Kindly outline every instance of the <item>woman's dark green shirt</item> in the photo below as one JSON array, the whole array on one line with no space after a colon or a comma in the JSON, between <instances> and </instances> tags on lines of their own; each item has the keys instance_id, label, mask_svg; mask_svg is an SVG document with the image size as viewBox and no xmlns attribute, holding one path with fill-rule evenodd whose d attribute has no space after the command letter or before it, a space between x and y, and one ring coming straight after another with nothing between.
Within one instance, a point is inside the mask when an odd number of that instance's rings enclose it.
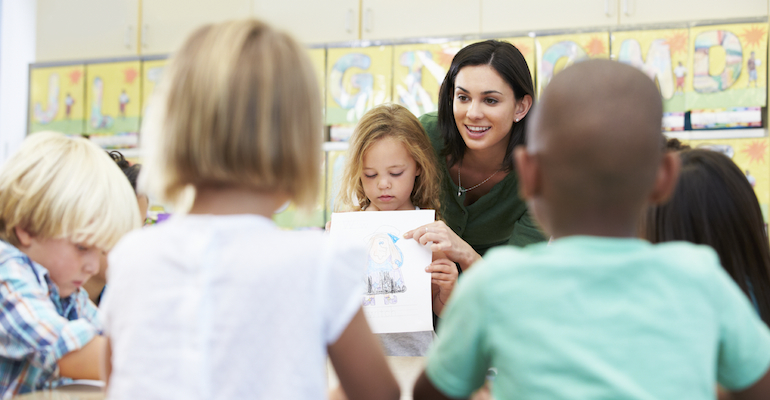
<instances>
[{"instance_id":1,"label":"woman's dark green shirt","mask_svg":"<svg viewBox=\"0 0 770 400\"><path fill-rule=\"evenodd\" d=\"M519 197L517 175L514 170L507 174L505 178L494 186L491 191L469 206L464 206L465 193L457 197L458 187L450 177L445 157L440 156L444 145L438 125L437 113L433 112L424 115L419 118L430 139L439 161L442 171L441 200L441 216L446 223L455 233L472 246L475 251L482 255L491 247L507 244L521 246L546 240L529 214L525 202Z\"/></svg>"}]
</instances>

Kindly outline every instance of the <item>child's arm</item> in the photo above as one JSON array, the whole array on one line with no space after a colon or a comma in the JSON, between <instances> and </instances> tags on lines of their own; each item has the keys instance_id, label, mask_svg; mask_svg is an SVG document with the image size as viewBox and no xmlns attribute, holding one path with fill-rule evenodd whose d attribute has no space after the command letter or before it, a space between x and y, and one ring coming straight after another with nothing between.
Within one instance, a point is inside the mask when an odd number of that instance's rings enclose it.
<instances>
[{"instance_id":1,"label":"child's arm","mask_svg":"<svg viewBox=\"0 0 770 400\"><path fill-rule=\"evenodd\" d=\"M366 321L363 311L360 307L356 314L336 342L328 347L328 353L343 390L350 400L365 399L377 400L382 399L400 399L400 389L392 373L389 368L380 345L371 331Z\"/></svg>"},{"instance_id":2,"label":"child's arm","mask_svg":"<svg viewBox=\"0 0 770 400\"><path fill-rule=\"evenodd\" d=\"M81 379L100 380L100 360L102 359L106 344L106 339L102 336L95 336L93 339L80 349L67 353L57 362L60 372L60 376L75 379Z\"/></svg>"},{"instance_id":3,"label":"child's arm","mask_svg":"<svg viewBox=\"0 0 770 400\"><path fill-rule=\"evenodd\" d=\"M770 368L762 377L750 387L741 391L732 392L732 399L739 400L765 400L770 398Z\"/></svg>"},{"instance_id":4,"label":"child's arm","mask_svg":"<svg viewBox=\"0 0 770 400\"><path fill-rule=\"evenodd\" d=\"M446 396L437 389L435 387L431 382L429 378L426 376L425 371L423 371L416 382L413 392L413 400L451 400L452 398Z\"/></svg>"},{"instance_id":5,"label":"child's arm","mask_svg":"<svg viewBox=\"0 0 770 400\"><path fill-rule=\"evenodd\" d=\"M105 383L105 391L108 386L112 368L111 360L112 356L112 345L108 336L106 339L105 350L103 354L101 365L101 378Z\"/></svg>"},{"instance_id":6,"label":"child's arm","mask_svg":"<svg viewBox=\"0 0 770 400\"><path fill-rule=\"evenodd\" d=\"M97 335L97 329L95 325L96 309L84 293L78 300L77 306L81 318L69 320L58 313L55 305L49 296L47 288L40 285L29 265L13 259L6 262L2 267L0 291L0 335L8 340L4 346L0 346L0 356L14 360L23 360L33 368L52 372L68 354L82 349L91 343ZM70 372L69 363L65 360L64 367L60 372L61 376L69 376L62 374L78 375ZM93 359L93 364L98 366L98 357ZM99 346L97 341L89 351ZM96 374L92 379L99 379Z\"/></svg>"}]
</instances>

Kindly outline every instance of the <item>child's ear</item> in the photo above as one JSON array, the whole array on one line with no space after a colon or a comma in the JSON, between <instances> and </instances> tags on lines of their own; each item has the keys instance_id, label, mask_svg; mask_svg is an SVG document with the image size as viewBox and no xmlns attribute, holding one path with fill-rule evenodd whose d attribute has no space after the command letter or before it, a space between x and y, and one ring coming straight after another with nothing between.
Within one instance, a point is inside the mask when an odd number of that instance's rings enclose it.
<instances>
[{"instance_id":1,"label":"child's ear","mask_svg":"<svg viewBox=\"0 0 770 400\"><path fill-rule=\"evenodd\" d=\"M33 236L27 231L19 226L15 226L17 227L14 227L14 231L18 239L21 246L24 247L28 247L31 245L31 241Z\"/></svg>"},{"instance_id":2,"label":"child's ear","mask_svg":"<svg viewBox=\"0 0 770 400\"><path fill-rule=\"evenodd\" d=\"M519 190L522 199L526 201L540 194L541 187L539 178L540 172L536 157L528 153L525 145L518 145L514 150L515 161L519 182Z\"/></svg>"},{"instance_id":3,"label":"child's ear","mask_svg":"<svg viewBox=\"0 0 770 400\"><path fill-rule=\"evenodd\" d=\"M681 161L678 152L667 152L663 157L657 175L654 187L650 197L650 203L655 205L664 203L670 198L673 193L677 183L681 167Z\"/></svg>"},{"instance_id":4,"label":"child's ear","mask_svg":"<svg viewBox=\"0 0 770 400\"><path fill-rule=\"evenodd\" d=\"M419 176L421 173L422 172L421 169L420 165L417 165L416 168L415 176Z\"/></svg>"}]
</instances>

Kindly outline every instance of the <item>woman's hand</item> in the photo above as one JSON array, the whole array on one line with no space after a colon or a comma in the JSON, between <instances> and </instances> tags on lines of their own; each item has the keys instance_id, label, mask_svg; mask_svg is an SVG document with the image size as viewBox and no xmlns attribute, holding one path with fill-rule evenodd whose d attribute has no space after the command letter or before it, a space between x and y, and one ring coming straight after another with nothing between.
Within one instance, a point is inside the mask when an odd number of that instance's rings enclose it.
<instances>
[{"instance_id":1,"label":"woman's hand","mask_svg":"<svg viewBox=\"0 0 770 400\"><path fill-rule=\"evenodd\" d=\"M436 221L405 233L404 238L408 239L413 238L423 245L432 242L431 251L442 251L452 261L456 262L461 265L462 271L468 269L476 261L482 257L466 242L456 234L442 221Z\"/></svg>"},{"instance_id":2,"label":"woman's hand","mask_svg":"<svg viewBox=\"0 0 770 400\"><path fill-rule=\"evenodd\" d=\"M458 271L455 263L448 259L443 259L434 260L426 269L426 272L431 273L431 284L437 289L434 294L433 299L433 310L436 315L440 315L456 283L458 276Z\"/></svg>"}]
</instances>

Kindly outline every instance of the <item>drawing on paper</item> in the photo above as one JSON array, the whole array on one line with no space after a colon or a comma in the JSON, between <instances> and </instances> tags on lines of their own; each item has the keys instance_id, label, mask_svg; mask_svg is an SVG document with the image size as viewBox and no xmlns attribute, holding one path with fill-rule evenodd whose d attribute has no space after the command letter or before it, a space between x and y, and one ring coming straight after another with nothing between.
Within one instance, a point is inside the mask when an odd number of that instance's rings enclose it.
<instances>
[{"instance_id":1,"label":"drawing on paper","mask_svg":"<svg viewBox=\"0 0 770 400\"><path fill-rule=\"evenodd\" d=\"M392 227L381 227L366 239L367 243L367 270L365 278L366 288L364 303L376 303L375 299L369 297L382 294L386 295L383 301L386 305L398 303L396 294L406 292L407 288L401 268L404 262L403 253L397 244L401 234Z\"/></svg>"}]
</instances>

